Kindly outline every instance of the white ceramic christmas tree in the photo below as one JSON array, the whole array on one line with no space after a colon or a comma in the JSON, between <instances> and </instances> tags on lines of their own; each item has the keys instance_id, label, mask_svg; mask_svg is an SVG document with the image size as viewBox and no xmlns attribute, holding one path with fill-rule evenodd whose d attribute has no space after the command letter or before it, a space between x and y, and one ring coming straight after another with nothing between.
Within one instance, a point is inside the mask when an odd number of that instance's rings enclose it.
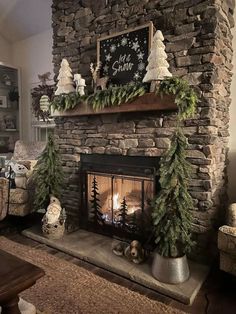
<instances>
[{"instance_id":1,"label":"white ceramic christmas tree","mask_svg":"<svg viewBox=\"0 0 236 314\"><path fill-rule=\"evenodd\" d=\"M64 58L63 57L61 64L60 71L59 69L59 74L57 78L58 81L57 86L57 90L55 91L55 95L66 94L70 93L75 91L73 80L73 76L72 71L67 60Z\"/></svg>"},{"instance_id":2,"label":"white ceramic christmas tree","mask_svg":"<svg viewBox=\"0 0 236 314\"><path fill-rule=\"evenodd\" d=\"M148 58L148 64L146 68L147 72L143 80L143 82L148 82L159 81L172 76L172 75L168 69L169 68L169 64L167 61L167 55L165 51L164 38L162 33L159 29L155 34L153 38L153 41L150 54Z\"/></svg>"}]
</instances>

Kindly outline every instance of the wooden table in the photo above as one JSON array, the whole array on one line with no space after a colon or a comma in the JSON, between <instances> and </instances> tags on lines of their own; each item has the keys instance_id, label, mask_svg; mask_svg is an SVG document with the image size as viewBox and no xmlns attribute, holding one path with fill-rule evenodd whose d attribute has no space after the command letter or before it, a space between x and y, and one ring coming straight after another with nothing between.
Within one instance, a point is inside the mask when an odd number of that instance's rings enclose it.
<instances>
[{"instance_id":1,"label":"wooden table","mask_svg":"<svg viewBox=\"0 0 236 314\"><path fill-rule=\"evenodd\" d=\"M12 255L0 249L0 305L2 308L2 314L20 314L18 303L19 299L18 294L24 290L30 287L41 277L45 274L43 270L36 266Z\"/></svg>"}]
</instances>

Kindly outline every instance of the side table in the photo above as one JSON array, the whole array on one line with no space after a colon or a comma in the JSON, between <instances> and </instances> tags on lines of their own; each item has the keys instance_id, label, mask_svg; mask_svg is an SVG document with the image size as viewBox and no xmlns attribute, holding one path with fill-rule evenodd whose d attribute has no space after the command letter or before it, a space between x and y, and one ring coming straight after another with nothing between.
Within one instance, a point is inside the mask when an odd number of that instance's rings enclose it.
<instances>
[{"instance_id":1,"label":"side table","mask_svg":"<svg viewBox=\"0 0 236 314\"><path fill-rule=\"evenodd\" d=\"M28 288L35 284L38 279L42 277L46 273L42 269L13 255L10 254L0 249L0 305L2 308L2 314L20 314L18 303L19 299L18 294Z\"/></svg>"}]
</instances>

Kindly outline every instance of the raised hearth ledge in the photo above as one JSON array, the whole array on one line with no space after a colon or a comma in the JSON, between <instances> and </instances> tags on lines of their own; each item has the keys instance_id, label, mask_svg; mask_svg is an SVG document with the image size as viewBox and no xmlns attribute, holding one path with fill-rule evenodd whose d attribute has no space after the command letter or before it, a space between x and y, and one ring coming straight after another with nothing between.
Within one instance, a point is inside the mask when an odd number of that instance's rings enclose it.
<instances>
[{"instance_id":1,"label":"raised hearth ledge","mask_svg":"<svg viewBox=\"0 0 236 314\"><path fill-rule=\"evenodd\" d=\"M122 104L118 106L104 108L97 111L93 110L91 106L90 106L85 103L78 104L78 106L71 110L67 110L62 112L54 111L52 115L55 117L62 116L72 116L95 115L99 114L120 113L131 112L154 111L177 110L177 106L174 101L174 97L170 95L159 96L152 93L147 93L142 96L138 97L132 102Z\"/></svg>"},{"instance_id":2,"label":"raised hearth ledge","mask_svg":"<svg viewBox=\"0 0 236 314\"><path fill-rule=\"evenodd\" d=\"M111 249L113 241L118 241L105 236L89 232L84 230L80 230L66 235L60 240L54 240L43 237L40 226L35 226L23 231L23 235L57 249L71 255L129 279L135 282L181 302L185 304L191 305L207 276L209 271L209 267L189 261L190 271L191 276L186 282L176 285L162 283L153 278L151 274L150 265L151 262L137 265L128 261L123 257L119 257L113 254Z\"/></svg>"}]
</instances>

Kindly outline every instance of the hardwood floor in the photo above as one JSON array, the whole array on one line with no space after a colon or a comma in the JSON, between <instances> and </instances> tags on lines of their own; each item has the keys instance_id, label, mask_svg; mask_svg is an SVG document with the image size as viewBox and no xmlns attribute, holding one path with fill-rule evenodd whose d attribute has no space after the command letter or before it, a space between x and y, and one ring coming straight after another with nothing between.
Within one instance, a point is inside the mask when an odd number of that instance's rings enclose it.
<instances>
[{"instance_id":1,"label":"hardwood floor","mask_svg":"<svg viewBox=\"0 0 236 314\"><path fill-rule=\"evenodd\" d=\"M192 314L236 314L236 282L235 278L218 270L217 266L214 266L208 278L202 287L192 306L186 306L163 295L157 293L153 291L115 274L97 267L89 263L80 260L69 255L27 238L16 232L7 232L6 237L16 242L43 250L60 258L68 261L84 268L110 281L126 287L141 294L145 295L150 298L164 303L171 306Z\"/></svg>"}]
</instances>

